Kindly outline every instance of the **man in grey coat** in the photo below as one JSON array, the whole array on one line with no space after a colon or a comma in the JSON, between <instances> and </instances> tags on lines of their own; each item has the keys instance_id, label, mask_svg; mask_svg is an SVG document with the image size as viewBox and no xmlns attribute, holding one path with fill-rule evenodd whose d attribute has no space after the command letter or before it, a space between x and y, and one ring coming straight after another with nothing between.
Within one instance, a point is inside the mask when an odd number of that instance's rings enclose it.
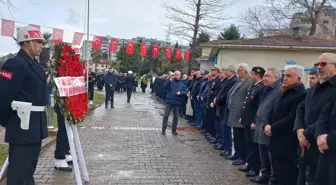
<instances>
[{"instance_id":1,"label":"man in grey coat","mask_svg":"<svg viewBox=\"0 0 336 185\"><path fill-rule=\"evenodd\" d=\"M261 164L261 172L259 176L252 177L250 180L253 182L261 184L267 184L269 181L269 184L275 183L276 179L275 174L271 174L271 164L269 152L269 143L270 137L266 135L264 131L263 126L269 124L271 121L271 116L273 112L274 102L278 102L278 101L282 94L281 89L282 84L281 83L281 72L277 69L273 68L269 68L264 75L263 79L265 87L265 91L262 97L261 103L259 105L256 114L254 124L253 122L250 129L255 129L253 141L259 144L259 152Z\"/></svg>"},{"instance_id":2,"label":"man in grey coat","mask_svg":"<svg viewBox=\"0 0 336 185\"><path fill-rule=\"evenodd\" d=\"M227 122L228 126L233 128L234 141L234 145L235 153L231 159L234 160L233 165L241 165L246 163L246 152L245 141L244 126L239 121L243 107L246 95L249 90L252 86L252 82L249 76L251 70L247 63L242 63L238 65L238 75L239 79L229 92L227 97L226 110L225 112L228 112L228 120Z\"/></svg>"}]
</instances>

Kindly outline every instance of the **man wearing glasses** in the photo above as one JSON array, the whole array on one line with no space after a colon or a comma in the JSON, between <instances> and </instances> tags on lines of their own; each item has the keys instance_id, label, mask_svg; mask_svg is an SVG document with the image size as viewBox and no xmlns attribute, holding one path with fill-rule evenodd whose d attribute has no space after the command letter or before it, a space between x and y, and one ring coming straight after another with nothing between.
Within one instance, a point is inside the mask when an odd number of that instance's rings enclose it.
<instances>
[{"instance_id":1,"label":"man wearing glasses","mask_svg":"<svg viewBox=\"0 0 336 185\"><path fill-rule=\"evenodd\" d=\"M316 129L318 119L324 106L331 101L332 97L336 95L336 55L332 53L323 53L318 60L317 73L320 79L320 81L313 87L309 90L307 95L304 101L299 106L297 110L296 118L295 122L294 131L296 131L299 142L301 147L307 150L305 154L305 158L307 166L308 173L307 174L307 179L308 185L315 184L314 179L319 158L320 154L317 144L316 140L326 143L326 135L323 133L319 133L319 130ZM315 137L320 136L317 138Z\"/></svg>"}]
</instances>

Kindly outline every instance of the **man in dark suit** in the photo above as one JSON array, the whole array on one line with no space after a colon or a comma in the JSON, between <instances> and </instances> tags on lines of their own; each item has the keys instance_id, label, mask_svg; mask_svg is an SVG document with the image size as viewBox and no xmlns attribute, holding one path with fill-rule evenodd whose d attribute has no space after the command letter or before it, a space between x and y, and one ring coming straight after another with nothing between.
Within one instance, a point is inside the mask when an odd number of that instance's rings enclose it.
<instances>
[{"instance_id":1,"label":"man in dark suit","mask_svg":"<svg viewBox=\"0 0 336 185\"><path fill-rule=\"evenodd\" d=\"M262 79L265 73L265 69L261 67L257 66L252 68L251 74L250 78L251 78L253 84L251 88L248 92L246 96L246 101L244 102L243 109L240 120L241 124L245 126L245 131L246 153L246 158L248 165L239 169L240 171L247 172L246 175L248 177L258 176L260 169L260 161L258 144L253 141L254 134L254 130L250 128L253 122L259 103L264 90L264 87Z\"/></svg>"},{"instance_id":2,"label":"man in dark suit","mask_svg":"<svg viewBox=\"0 0 336 185\"><path fill-rule=\"evenodd\" d=\"M269 147L271 155L272 168L274 172L277 176L279 185L289 185L297 183L298 170L297 166L296 161L298 157L297 153L298 143L295 132L291 131L293 130L297 108L300 102L303 101L306 95L306 91L302 81L304 74L304 68L301 66L294 65L290 66L286 66L284 76L282 91L282 95L278 102L274 102L273 114L272 115L270 124L265 125L264 130L267 135L270 136L270 143Z\"/></svg>"},{"instance_id":3,"label":"man in dark suit","mask_svg":"<svg viewBox=\"0 0 336 185\"><path fill-rule=\"evenodd\" d=\"M127 91L127 103L130 103L130 101L134 85L135 77L134 78L133 73L132 71L128 71L128 75L125 78L125 84Z\"/></svg>"},{"instance_id":4,"label":"man in dark suit","mask_svg":"<svg viewBox=\"0 0 336 185\"><path fill-rule=\"evenodd\" d=\"M106 93L105 94L105 108L108 108L108 101L111 100L111 108L114 108L114 95L116 84L117 86L118 77L114 74L113 70L114 69L110 67L107 74L104 76L105 86Z\"/></svg>"},{"instance_id":5,"label":"man in dark suit","mask_svg":"<svg viewBox=\"0 0 336 185\"><path fill-rule=\"evenodd\" d=\"M220 115L221 120L220 121L222 133L222 138L221 143L222 141L222 147L224 151L219 155L228 157L231 156L232 152L232 134L231 127L228 127L226 122L225 119L225 108L227 97L228 94L230 90L237 81L238 80L237 73L237 68L235 65L231 65L225 69L225 74L227 81L226 85L222 87L220 91L217 95L215 99L215 102L217 106L221 109L221 117ZM224 115L222 114L224 111Z\"/></svg>"}]
</instances>

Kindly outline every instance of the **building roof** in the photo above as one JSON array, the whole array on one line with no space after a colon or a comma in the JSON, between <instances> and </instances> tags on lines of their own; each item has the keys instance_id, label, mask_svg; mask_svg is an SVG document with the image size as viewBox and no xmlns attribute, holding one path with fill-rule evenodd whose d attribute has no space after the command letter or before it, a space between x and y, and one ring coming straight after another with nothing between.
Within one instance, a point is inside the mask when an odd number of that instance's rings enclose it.
<instances>
[{"instance_id":1,"label":"building roof","mask_svg":"<svg viewBox=\"0 0 336 185\"><path fill-rule=\"evenodd\" d=\"M206 47L217 47L215 46L224 47L231 47L250 48L248 47L255 48L289 48L296 49L294 48L301 49L299 48L305 49L303 48L310 49L308 48L315 49L332 49L336 50L336 42L332 40L329 40L311 36L299 36L298 38L294 38L290 35L276 35L272 36L257 38L242 40L217 40L211 41L207 43L201 44L201 46Z\"/></svg>"}]
</instances>

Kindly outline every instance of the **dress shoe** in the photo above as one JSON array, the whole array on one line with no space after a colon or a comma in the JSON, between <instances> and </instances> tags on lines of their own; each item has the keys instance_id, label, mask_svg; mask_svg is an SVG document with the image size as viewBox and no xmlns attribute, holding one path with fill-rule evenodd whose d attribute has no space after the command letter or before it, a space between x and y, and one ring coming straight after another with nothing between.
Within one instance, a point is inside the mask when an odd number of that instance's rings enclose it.
<instances>
[{"instance_id":1,"label":"dress shoe","mask_svg":"<svg viewBox=\"0 0 336 185\"><path fill-rule=\"evenodd\" d=\"M162 130L161 135L165 135L165 131L163 131Z\"/></svg>"},{"instance_id":2,"label":"dress shoe","mask_svg":"<svg viewBox=\"0 0 336 185\"><path fill-rule=\"evenodd\" d=\"M244 160L239 159L235 161L231 164L236 165L242 165L246 163Z\"/></svg>"},{"instance_id":3,"label":"dress shoe","mask_svg":"<svg viewBox=\"0 0 336 185\"><path fill-rule=\"evenodd\" d=\"M250 182L251 181L255 183L262 184L268 184L269 180L269 177L261 176L257 176L250 178Z\"/></svg>"},{"instance_id":4,"label":"dress shoe","mask_svg":"<svg viewBox=\"0 0 336 185\"><path fill-rule=\"evenodd\" d=\"M227 156L226 159L233 160L234 160L234 161L238 159L238 157L234 155L230 156Z\"/></svg>"},{"instance_id":5,"label":"dress shoe","mask_svg":"<svg viewBox=\"0 0 336 185\"><path fill-rule=\"evenodd\" d=\"M214 138L213 138L208 141L212 144L218 143L216 142L218 141Z\"/></svg>"},{"instance_id":6,"label":"dress shoe","mask_svg":"<svg viewBox=\"0 0 336 185\"><path fill-rule=\"evenodd\" d=\"M215 145L212 147L216 150L221 150L225 149L221 146L223 145L218 144L220 145Z\"/></svg>"},{"instance_id":7,"label":"dress shoe","mask_svg":"<svg viewBox=\"0 0 336 185\"><path fill-rule=\"evenodd\" d=\"M221 155L219 156L223 156L226 157L231 156L231 152L229 151L225 151L225 150L219 154Z\"/></svg>"},{"instance_id":8,"label":"dress shoe","mask_svg":"<svg viewBox=\"0 0 336 185\"><path fill-rule=\"evenodd\" d=\"M249 170L245 175L247 176L245 177L254 177L259 175L259 173L257 173L257 172L253 170Z\"/></svg>"},{"instance_id":9,"label":"dress shoe","mask_svg":"<svg viewBox=\"0 0 336 185\"><path fill-rule=\"evenodd\" d=\"M172 131L172 135L177 136L179 134L175 131Z\"/></svg>"},{"instance_id":10,"label":"dress shoe","mask_svg":"<svg viewBox=\"0 0 336 185\"><path fill-rule=\"evenodd\" d=\"M247 166L243 166L245 167L239 167L238 170L244 172L249 172L250 170L251 169Z\"/></svg>"}]
</instances>

